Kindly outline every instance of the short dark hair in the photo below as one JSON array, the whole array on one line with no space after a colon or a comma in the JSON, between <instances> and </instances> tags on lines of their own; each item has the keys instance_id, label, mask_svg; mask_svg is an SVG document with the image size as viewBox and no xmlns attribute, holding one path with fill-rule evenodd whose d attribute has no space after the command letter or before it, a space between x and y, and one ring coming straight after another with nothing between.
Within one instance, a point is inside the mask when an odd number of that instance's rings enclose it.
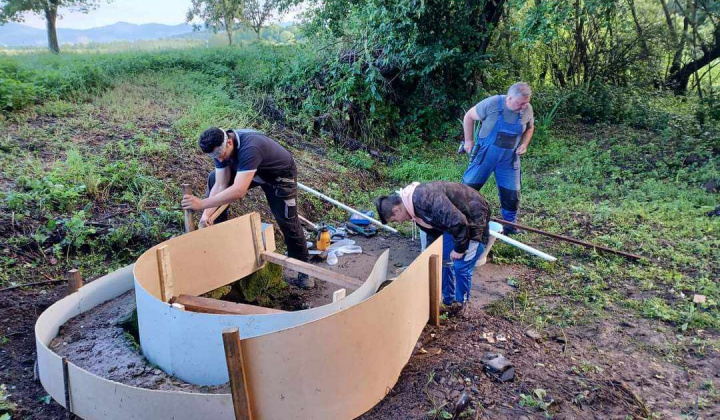
<instances>
[{"instance_id":1,"label":"short dark hair","mask_svg":"<svg viewBox=\"0 0 720 420\"><path fill-rule=\"evenodd\" d=\"M204 131L201 135L198 142L199 146L204 153L211 153L212 151L223 143L225 136L223 130L219 128L215 127L211 127Z\"/></svg>"},{"instance_id":2,"label":"short dark hair","mask_svg":"<svg viewBox=\"0 0 720 420\"><path fill-rule=\"evenodd\" d=\"M394 194L389 196L384 196L378 197L375 201L376 209L381 222L384 224L387 224L387 220L393 215L393 208L401 204L402 200L398 194Z\"/></svg>"}]
</instances>

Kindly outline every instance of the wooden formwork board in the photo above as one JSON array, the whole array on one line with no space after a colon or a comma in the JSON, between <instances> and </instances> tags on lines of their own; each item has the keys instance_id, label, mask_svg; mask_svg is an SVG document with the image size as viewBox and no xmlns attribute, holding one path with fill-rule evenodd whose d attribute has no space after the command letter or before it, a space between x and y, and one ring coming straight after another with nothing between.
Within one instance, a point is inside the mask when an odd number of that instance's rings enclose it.
<instances>
[{"instance_id":1,"label":"wooden formwork board","mask_svg":"<svg viewBox=\"0 0 720 420\"><path fill-rule=\"evenodd\" d=\"M157 245L144 253L136 262L134 272L135 278L147 292L159 299L162 297L158 270L157 249L164 248L169 258L169 264L172 269L172 281L174 297L181 294L197 296L233 282L258 270L262 265L257 263L262 259L256 255L253 232L252 216L258 213L251 213L217 225L198 230L176 237ZM264 241L265 251L274 251L274 239ZM263 231L265 238L273 237L274 231L269 224ZM173 297L166 295L166 301Z\"/></svg>"},{"instance_id":2,"label":"wooden formwork board","mask_svg":"<svg viewBox=\"0 0 720 420\"><path fill-rule=\"evenodd\" d=\"M221 334L223 329L238 326L244 339L298 326L332 314L350 307L372 296L385 279L388 267L389 255L387 250L376 262L372 271L363 285L345 298L339 301L307 310L274 314L240 315L196 313L179 309L165 303L147 292L136 282L135 289L138 314L140 342L143 353L150 361L168 373L188 382L199 385L216 385L225 383L228 379Z\"/></svg>"},{"instance_id":3,"label":"wooden formwork board","mask_svg":"<svg viewBox=\"0 0 720 420\"><path fill-rule=\"evenodd\" d=\"M246 362L245 367L249 385L254 419L352 419L365 412L383 399L396 382L402 369L410 358L418 338L429 318L429 259L431 255L442 255L442 241L436 241L407 268L400 276L380 292L358 304L323 318L296 327L257 337L242 340L242 351Z\"/></svg>"},{"instance_id":4,"label":"wooden formwork board","mask_svg":"<svg viewBox=\"0 0 720 420\"><path fill-rule=\"evenodd\" d=\"M442 241L437 241L391 284L375 295L345 308L294 327L242 341L243 353L247 355L246 365L254 419L350 419L370 409L386 395L396 382L428 318L429 282L428 259L431 254L441 254ZM100 419L194 419L199 418L230 419L234 417L230 394L206 394L150 390L125 385L96 376L70 363L69 368L70 395L74 412L87 420ZM45 389L59 404L64 404L62 359L48 348L48 343L56 336L60 326L72 317L119 295L132 288L133 279L130 266L88 284L76 293L55 303L39 317L36 326L36 337L40 378ZM337 303L349 300L351 296Z\"/></svg>"}]
</instances>

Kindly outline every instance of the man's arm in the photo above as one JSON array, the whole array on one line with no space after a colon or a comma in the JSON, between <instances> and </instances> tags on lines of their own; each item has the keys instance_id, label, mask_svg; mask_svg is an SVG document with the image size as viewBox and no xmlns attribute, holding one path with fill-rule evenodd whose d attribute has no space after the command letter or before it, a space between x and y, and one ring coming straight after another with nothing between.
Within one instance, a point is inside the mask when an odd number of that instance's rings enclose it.
<instances>
[{"instance_id":1,"label":"man's arm","mask_svg":"<svg viewBox=\"0 0 720 420\"><path fill-rule=\"evenodd\" d=\"M230 178L230 170L226 167L224 168L215 168L215 182L209 192L208 197L212 197L228 187ZM212 224L210 217L217 209L217 207L211 207L204 210L199 223L199 228L205 227Z\"/></svg>"},{"instance_id":2,"label":"man's arm","mask_svg":"<svg viewBox=\"0 0 720 420\"><path fill-rule=\"evenodd\" d=\"M183 209L190 209L196 211L204 209L208 209L230 203L236 200L243 198L247 192L257 170L240 171L236 175L233 185L230 186L205 199L201 199L191 195L185 195L182 200L181 204Z\"/></svg>"},{"instance_id":3,"label":"man's arm","mask_svg":"<svg viewBox=\"0 0 720 420\"><path fill-rule=\"evenodd\" d=\"M434 194L431 204L431 209L426 209L431 218L431 224L436 228L450 234L453 238L454 244L454 248L450 255L453 260L461 259L468 247L470 238L470 232L466 216L443 194Z\"/></svg>"},{"instance_id":4,"label":"man's arm","mask_svg":"<svg viewBox=\"0 0 720 420\"><path fill-rule=\"evenodd\" d=\"M516 152L517 155L522 155L526 153L529 144L530 144L535 128L536 127L532 126L525 130L521 137L521 141L519 146L517 147Z\"/></svg>"},{"instance_id":5,"label":"man's arm","mask_svg":"<svg viewBox=\"0 0 720 420\"><path fill-rule=\"evenodd\" d=\"M464 144L464 148L466 153L470 154L474 145L474 138L473 138L475 122L481 119L477 112L476 106L474 106L467 111L463 119Z\"/></svg>"}]
</instances>

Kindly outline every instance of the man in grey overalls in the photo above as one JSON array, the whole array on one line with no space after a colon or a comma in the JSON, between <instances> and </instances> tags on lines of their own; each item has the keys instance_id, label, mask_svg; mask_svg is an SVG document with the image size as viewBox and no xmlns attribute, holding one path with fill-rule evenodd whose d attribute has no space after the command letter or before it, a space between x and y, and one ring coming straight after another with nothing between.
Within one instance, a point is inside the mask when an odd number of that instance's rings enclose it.
<instances>
[{"instance_id":1,"label":"man in grey overalls","mask_svg":"<svg viewBox=\"0 0 720 420\"><path fill-rule=\"evenodd\" d=\"M533 110L530 104L531 90L527 83L519 82L509 88L507 95L496 95L485 99L466 112L463 120L464 138L463 150L470 154L470 163L463 176L462 183L480 190L490 176L494 171L498 189L503 219L512 222L516 221L521 187L520 156L526 153L534 131L534 121ZM481 121L482 125L477 135L477 139L473 139L475 121ZM506 234L518 233L516 229L507 226L503 229Z\"/></svg>"}]
</instances>

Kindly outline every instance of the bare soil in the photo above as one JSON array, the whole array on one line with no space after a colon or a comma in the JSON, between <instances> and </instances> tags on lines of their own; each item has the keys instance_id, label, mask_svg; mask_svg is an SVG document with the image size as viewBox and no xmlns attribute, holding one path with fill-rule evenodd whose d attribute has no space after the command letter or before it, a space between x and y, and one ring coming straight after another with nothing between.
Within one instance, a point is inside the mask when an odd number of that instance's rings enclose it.
<instances>
[{"instance_id":1,"label":"bare soil","mask_svg":"<svg viewBox=\"0 0 720 420\"><path fill-rule=\"evenodd\" d=\"M487 264L478 268L473 286L473 297L465 312L444 321L440 328L427 327L420 338L415 351L394 388L385 399L361 418L366 419L412 419L440 417L444 412L453 413L455 404L463 393L470 395L470 404L464 418L504 419L543 418L548 414L560 419L586 419L663 418L719 418L720 408L713 398L713 388L699 398L697 390L699 384L720 380L720 354L711 346L690 355L682 350L690 345L672 330L647 319L631 317L620 309L609 308L616 316L590 324L543 330L537 340L529 336L527 327L488 315L482 306L514 289L507 281L528 281L537 273L524 267ZM157 389L182 389L197 392L228 392L227 387L198 387L178 381L146 362L118 324L134 306L132 293L128 293L68 322L52 345L58 353L67 356L75 363L101 376L133 385ZM64 285L48 289L14 290L0 294L0 318L4 326L2 334L10 339L1 348L0 382L7 384L10 400L18 406L14 418L62 418L65 410L53 401L44 402L45 392L33 378L34 348L33 323L41 312L64 294ZM364 254L342 256L337 266L329 267L360 278L368 273L376 258L391 241L391 272L411 262L419 250L418 242L377 237L370 240L360 239ZM481 358L488 352L503 354L516 368L513 381L501 383L486 373ZM318 281L318 287L308 292L290 285L290 291L314 306L330 302L334 288ZM539 388L545 391L546 409L533 406L530 398ZM699 332L695 340L717 338L717 333Z\"/></svg>"}]
</instances>

